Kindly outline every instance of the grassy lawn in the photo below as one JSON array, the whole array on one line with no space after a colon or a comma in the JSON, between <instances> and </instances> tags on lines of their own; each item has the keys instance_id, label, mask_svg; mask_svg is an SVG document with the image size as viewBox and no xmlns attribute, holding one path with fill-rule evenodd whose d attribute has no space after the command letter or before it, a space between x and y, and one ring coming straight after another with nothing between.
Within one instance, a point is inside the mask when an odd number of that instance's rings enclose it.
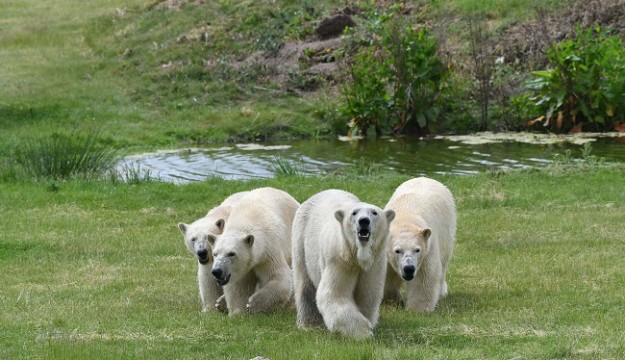
<instances>
[{"instance_id":1,"label":"grassy lawn","mask_svg":"<svg viewBox=\"0 0 625 360\"><path fill-rule=\"evenodd\" d=\"M245 135L251 139L262 138L268 134L284 137L318 134L321 125L310 116L315 109L313 100L288 95L276 97L272 89L260 90L254 88L258 74L233 74L231 81L216 80L210 70L202 65L205 59L237 52L231 39L231 31L217 31L225 36L210 48L201 44L179 43L176 38L206 23L206 19L216 17L220 28L242 21L239 5L225 6L208 4L202 7L192 6L170 10L149 6L156 1L138 0L77 1L73 0L51 1L2 1L0 7L0 147L54 131L101 132L112 146L119 148L167 146L191 142L225 142L230 136ZM251 33L254 25L250 24L240 36ZM168 69L168 63L185 65L182 71L178 65ZM266 3L258 11L263 11L274 5ZM239 86L244 81L250 86Z\"/></svg>"},{"instance_id":2,"label":"grassy lawn","mask_svg":"<svg viewBox=\"0 0 625 360\"><path fill-rule=\"evenodd\" d=\"M244 1L217 1L170 10L158 8L153 0L2 0L0 10L0 359L179 359L216 358L249 359L259 355L274 359L404 359L408 357L435 359L619 359L625 351L625 323L624 212L623 167L437 177L452 190L459 208L458 241L449 275L450 294L432 315L414 315L384 304L373 341L354 342L320 330L305 332L296 330L294 308L258 317L229 318L221 314L201 314L196 279L196 262L186 250L176 224L195 220L231 193L267 185L283 189L301 201L326 188L341 188L382 207L404 177L393 175L307 177L287 176L261 181L225 181L216 179L185 185L149 182L132 185L108 181L33 182L2 174L14 146L55 132L100 133L106 146L131 151L136 147L164 147L192 143L221 142L242 134L252 138L324 135L332 125L318 113L323 101L314 95L302 96L288 92L276 93L260 72L217 74L208 72L202 61L226 55L233 57L271 46L271 41L297 40L304 2ZM509 1L443 0L430 2L433 18L447 14L462 17L480 8L493 22L510 23L530 17L530 9L543 1ZM197 47L176 40L180 34L210 24L211 42ZM320 16L344 4L335 0L315 3ZM552 9L566 0L553 0L543 5Z\"/></svg>"},{"instance_id":3,"label":"grassy lawn","mask_svg":"<svg viewBox=\"0 0 625 360\"><path fill-rule=\"evenodd\" d=\"M135 185L93 181L60 182L55 184L4 182L0 187L0 351L0 358L101 359L178 359L215 358L248 359L261 355L272 359L404 359L408 357L435 359L596 359L618 359L625 351L623 340L625 270L622 265L625 193L620 185L625 174L624 168L439 177L453 192L459 209L458 240L449 274L450 294L431 315L414 315L384 304L373 341L350 341L321 330L303 332L296 329L294 309L256 317L229 318L221 314L201 314L195 275L196 263L184 246L175 223L196 219L230 193L267 185L286 190L301 202L322 189L339 188L353 192L363 200L383 206L403 177L393 175L309 177L281 177L274 180L233 182L218 180L182 185L153 182Z\"/></svg>"},{"instance_id":4,"label":"grassy lawn","mask_svg":"<svg viewBox=\"0 0 625 360\"><path fill-rule=\"evenodd\" d=\"M316 24L334 10L346 6L344 2L328 0L316 2L268 1L219 1L211 2L179 1L187 5L171 9L163 5L174 1L132 0L79 1L75 0L9 0L0 4L0 153L5 145L52 132L99 131L113 147L120 148L177 146L192 143L224 142L228 140L285 139L296 137L324 136L345 131L347 120L338 117L336 109L337 93L324 87L312 92L296 90L305 81L298 69L283 75L289 78L287 83L275 81L274 70L260 66L228 66L258 51L275 51L282 43L299 41L311 35ZM425 10L424 17L429 21L446 23L451 19L462 19L477 11L486 14L493 28L532 18L536 7L555 9L568 0L538 1L508 1L442 0L425 5L420 1L408 2L410 6ZM458 24L449 27L446 36L456 39L460 47L467 41L464 27ZM198 32L206 34L204 41L179 39L197 36Z\"/></svg>"}]
</instances>

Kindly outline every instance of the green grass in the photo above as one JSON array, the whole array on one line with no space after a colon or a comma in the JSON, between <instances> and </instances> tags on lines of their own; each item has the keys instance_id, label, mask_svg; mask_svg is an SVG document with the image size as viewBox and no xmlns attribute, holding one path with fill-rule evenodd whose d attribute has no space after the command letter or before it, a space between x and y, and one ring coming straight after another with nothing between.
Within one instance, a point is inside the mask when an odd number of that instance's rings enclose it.
<instances>
[{"instance_id":1,"label":"green grass","mask_svg":"<svg viewBox=\"0 0 625 360\"><path fill-rule=\"evenodd\" d=\"M0 188L0 309L0 358L180 359L213 358L248 359L261 355L272 359L394 359L417 358L440 359L617 359L625 350L623 343L625 270L622 266L625 194L620 187L625 171L622 167L584 170L438 177L452 190L458 205L458 240L449 274L450 294L431 315L413 315L384 304L373 341L356 342L319 330L304 332L296 330L294 309L256 317L229 318L221 314L201 314L195 275L196 263L187 251L175 223L195 220L230 193L268 185L285 190L301 201L326 188L339 188L351 191L366 201L383 206L396 186L407 178L385 174L318 177L283 176L273 180L229 182L217 179L185 185L151 182L133 184L86 181L58 182L53 188L46 183L4 182Z\"/></svg>"},{"instance_id":2,"label":"green grass","mask_svg":"<svg viewBox=\"0 0 625 360\"><path fill-rule=\"evenodd\" d=\"M345 131L344 119L337 119L335 92L299 93L278 83L270 75L274 69L253 65L234 68L227 65L257 51L273 51L286 41L300 40L311 34L316 23L345 3L338 1L208 1L199 6L193 2L174 10L164 9L151 0L116 0L94 1L62 0L2 1L0 7L0 148L13 139L21 141L34 135L43 135L53 131L101 131L103 136L112 138L111 146L126 149L179 146L183 144L326 136L339 129ZM442 0L423 7L421 1L410 2L413 6L427 12L419 15L433 21L443 18L466 17L477 10L488 14L490 25L495 26L534 17L533 9L539 5L551 9L561 6L568 0L555 0L544 4L540 1L508 1ZM449 36L463 43L465 29L452 24ZM199 29L207 34L205 40L180 40L182 36L192 37Z\"/></svg>"},{"instance_id":3,"label":"green grass","mask_svg":"<svg viewBox=\"0 0 625 360\"><path fill-rule=\"evenodd\" d=\"M447 8L447 10L464 15L483 14L492 21L496 22L499 25L504 25L516 21L520 21L534 18L536 16L535 11L539 9L544 10L552 10L572 2L568 0L551 0L547 1L525 0L441 0L433 2L435 7L439 9Z\"/></svg>"},{"instance_id":4,"label":"green grass","mask_svg":"<svg viewBox=\"0 0 625 360\"><path fill-rule=\"evenodd\" d=\"M278 97L271 84L262 83L263 69L244 68L238 71L206 67L204 61L228 58L250 50L260 39L247 35L254 34L255 23L250 20L241 24L242 16L259 17L256 22L274 19L266 26L281 29L275 22L284 22L283 7L278 7L279 13L270 16L269 9L276 9L275 4L267 2L259 6L245 2L223 5L210 1L204 6L189 5L177 10L166 10L150 6L156 2L147 0L82 2L74 0L44 1L25 0L0 3L0 61L3 65L0 71L0 139L2 143L11 138L24 139L36 134L46 134L52 131L102 131L102 135L114 139L112 145L118 148L169 146L191 143L224 142L232 138L247 140L309 136L328 131L311 115L315 110L314 101L280 91ZM208 45L198 42L178 42L180 36L207 23L208 18L215 29L215 39ZM232 41L233 36L246 40Z\"/></svg>"}]
</instances>

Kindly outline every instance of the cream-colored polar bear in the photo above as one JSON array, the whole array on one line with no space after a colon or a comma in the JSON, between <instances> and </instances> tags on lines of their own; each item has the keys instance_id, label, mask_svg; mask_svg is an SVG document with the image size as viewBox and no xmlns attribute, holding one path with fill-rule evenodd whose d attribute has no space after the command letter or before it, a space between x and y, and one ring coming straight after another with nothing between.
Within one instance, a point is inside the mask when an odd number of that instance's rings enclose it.
<instances>
[{"instance_id":1,"label":"cream-colored polar bear","mask_svg":"<svg viewBox=\"0 0 625 360\"><path fill-rule=\"evenodd\" d=\"M385 287L385 299L402 303L400 292L404 281L407 281L405 306L409 311L432 312L440 299L446 296L448 292L446 273L455 243L456 223L456 211L453 196L446 186L435 180L421 177L406 181L397 188L384 209L395 211L396 217L390 227L390 239L388 249L388 261L389 265Z\"/></svg>"},{"instance_id":2,"label":"cream-colored polar bear","mask_svg":"<svg viewBox=\"0 0 625 360\"><path fill-rule=\"evenodd\" d=\"M216 279L210 274L213 261L212 248L208 241L207 237L209 234L216 235L221 234L223 230L225 222L228 218L232 208L247 192L241 192L230 195L220 205L210 210L207 215L197 220L190 224L179 222L178 227L183 235L186 247L191 253L197 257L198 263L198 280L200 297L202 304L202 310L206 312L216 308L214 307L225 309L225 300L221 296L223 292Z\"/></svg>"},{"instance_id":3,"label":"cream-colored polar bear","mask_svg":"<svg viewBox=\"0 0 625 360\"><path fill-rule=\"evenodd\" d=\"M229 315L237 315L247 311L251 313L260 313L288 303L292 298L291 249L291 232L293 217L300 204L286 192L267 187L254 190L242 198L232 209L221 235L209 235L208 239L213 248L214 261L211 272L223 288Z\"/></svg>"},{"instance_id":4,"label":"cream-colored polar bear","mask_svg":"<svg viewBox=\"0 0 625 360\"><path fill-rule=\"evenodd\" d=\"M385 211L375 206L362 202L353 194L339 190L326 190L315 195L302 204L296 214L293 225L293 268L297 314L297 326L302 329L323 324L331 331L355 338L363 338L373 336L372 330L378 322L379 309L383 294L387 260L386 248L389 231L389 223L393 220L394 214L393 210Z\"/></svg>"}]
</instances>

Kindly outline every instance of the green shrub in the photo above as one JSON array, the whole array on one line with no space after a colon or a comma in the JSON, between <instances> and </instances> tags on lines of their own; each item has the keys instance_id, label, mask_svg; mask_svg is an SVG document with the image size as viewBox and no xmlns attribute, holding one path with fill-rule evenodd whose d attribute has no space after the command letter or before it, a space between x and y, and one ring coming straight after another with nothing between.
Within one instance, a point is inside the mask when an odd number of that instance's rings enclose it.
<instances>
[{"instance_id":1,"label":"green shrub","mask_svg":"<svg viewBox=\"0 0 625 360\"><path fill-rule=\"evenodd\" d=\"M395 115L399 120L394 127L394 131L401 131L404 127L418 125L419 130L426 128L428 123L435 121L441 111L436 100L439 95L442 81L446 78L448 71L437 55L438 44L435 38L425 29L417 30L413 28L403 19L390 22L382 39L382 44L390 56L387 70L390 74L390 81L392 85L393 103L392 109Z\"/></svg>"},{"instance_id":2,"label":"green shrub","mask_svg":"<svg viewBox=\"0 0 625 360\"><path fill-rule=\"evenodd\" d=\"M15 159L22 167L27 176L36 179L65 179L77 177L82 178L96 178L102 176L113 167L118 158L115 150L103 144L96 132L85 135L74 133L70 134L54 133L50 137L38 139L30 139L18 145L15 154Z\"/></svg>"},{"instance_id":3,"label":"green shrub","mask_svg":"<svg viewBox=\"0 0 625 360\"><path fill-rule=\"evenodd\" d=\"M370 126L375 126L377 136L381 135L381 122L386 119L389 112L390 96L387 90L387 80L383 71L382 72L383 61L376 56L376 52L374 48L367 47L362 49L355 55L351 61L349 78L342 89L343 104L341 108L342 113L351 119L349 126L351 129L355 129L362 135L366 136L368 130Z\"/></svg>"},{"instance_id":4,"label":"green shrub","mask_svg":"<svg viewBox=\"0 0 625 360\"><path fill-rule=\"evenodd\" d=\"M437 55L438 44L435 38L425 29L415 29L410 23L408 18L401 14L401 6L392 6L389 13L378 13L376 9L369 10L369 24L365 40L360 42L368 45L360 47L349 64L348 79L342 89L343 102L342 113L351 120L351 127L358 129L364 136L370 126L375 126L377 135L381 134L382 130L400 133L407 130L419 132L428 132L428 124L437 119L440 112L440 107L437 100L448 71Z\"/></svg>"},{"instance_id":5,"label":"green shrub","mask_svg":"<svg viewBox=\"0 0 625 360\"><path fill-rule=\"evenodd\" d=\"M547 52L548 59L552 68L547 70L534 72L534 78L527 82L526 86L532 93L531 102L541 110L544 115L531 123L541 123L555 132L567 132L577 125L585 124L593 130L609 130L613 128L616 120L622 119L625 114L625 48L619 37L609 35L603 30L597 27L593 29L578 29L576 38L562 41L549 48Z\"/></svg>"}]
</instances>

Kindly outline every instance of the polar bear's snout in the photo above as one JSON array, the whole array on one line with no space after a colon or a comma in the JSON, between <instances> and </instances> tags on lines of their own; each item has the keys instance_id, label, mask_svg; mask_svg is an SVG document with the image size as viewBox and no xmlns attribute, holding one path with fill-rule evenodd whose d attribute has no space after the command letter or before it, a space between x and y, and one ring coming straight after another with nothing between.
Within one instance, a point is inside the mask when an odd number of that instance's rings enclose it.
<instances>
[{"instance_id":1,"label":"polar bear's snout","mask_svg":"<svg viewBox=\"0 0 625 360\"><path fill-rule=\"evenodd\" d=\"M205 249L201 249L196 252L197 257L200 264L205 265L211 260L209 258L209 254L208 250L204 248Z\"/></svg>"},{"instance_id":2,"label":"polar bear's snout","mask_svg":"<svg viewBox=\"0 0 625 360\"><path fill-rule=\"evenodd\" d=\"M216 278L219 285L223 286L227 284L229 282L230 278L230 273L226 274L224 270L221 268L217 267L213 267L211 271L211 274Z\"/></svg>"},{"instance_id":3,"label":"polar bear's snout","mask_svg":"<svg viewBox=\"0 0 625 360\"><path fill-rule=\"evenodd\" d=\"M414 277L416 269L414 265L410 264L411 265L407 265L403 266L402 271L402 278L407 281L414 279Z\"/></svg>"}]
</instances>

